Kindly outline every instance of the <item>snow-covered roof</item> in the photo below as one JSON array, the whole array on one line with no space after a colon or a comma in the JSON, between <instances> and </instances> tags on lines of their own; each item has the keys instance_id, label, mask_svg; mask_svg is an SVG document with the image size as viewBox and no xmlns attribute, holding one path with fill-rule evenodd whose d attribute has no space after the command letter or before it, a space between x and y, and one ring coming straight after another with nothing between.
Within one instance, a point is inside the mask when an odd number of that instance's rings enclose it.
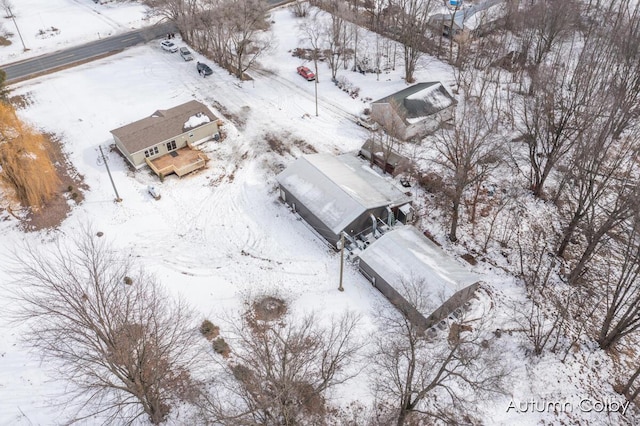
<instances>
[{"instance_id":1,"label":"snow-covered roof","mask_svg":"<svg viewBox=\"0 0 640 426\"><path fill-rule=\"evenodd\" d=\"M465 28L471 30L475 30L483 23L492 22L505 15L505 4L503 0L487 0L477 4L473 4L468 7L464 6L453 13L453 24L454 28L461 29ZM448 25L452 19L452 12L444 10L447 8L442 8L440 12L432 15L430 19L435 22L442 22Z\"/></svg>"},{"instance_id":2,"label":"snow-covered roof","mask_svg":"<svg viewBox=\"0 0 640 426\"><path fill-rule=\"evenodd\" d=\"M471 272L427 238L415 227L408 225L387 232L369 246L358 256L364 262L399 293L404 297L408 297L406 285L417 284L424 286L421 293L432 301L434 306L439 306L457 292L481 280L480 275ZM426 318L433 312L421 312Z\"/></svg>"},{"instance_id":3,"label":"snow-covered roof","mask_svg":"<svg viewBox=\"0 0 640 426\"><path fill-rule=\"evenodd\" d=\"M335 156L321 153L303 156L295 161L276 177L278 182L284 187L335 234L339 234L352 222L368 210L384 206L407 204L411 199L390 182L384 179L359 159L351 155Z\"/></svg>"},{"instance_id":4,"label":"snow-covered roof","mask_svg":"<svg viewBox=\"0 0 640 426\"><path fill-rule=\"evenodd\" d=\"M483 24L494 22L503 17L506 13L506 5L498 0L489 1L484 4L484 8L478 10L470 16L467 17L464 21L464 27L470 30L474 30L478 28Z\"/></svg>"},{"instance_id":5,"label":"snow-covered roof","mask_svg":"<svg viewBox=\"0 0 640 426\"><path fill-rule=\"evenodd\" d=\"M211 120L207 115L200 112L194 115L190 116L184 124L182 129L186 130L194 128L206 123L209 123Z\"/></svg>"},{"instance_id":6,"label":"snow-covered roof","mask_svg":"<svg viewBox=\"0 0 640 426\"><path fill-rule=\"evenodd\" d=\"M208 107L197 101L193 100L166 110L157 110L150 116L113 130L110 132L119 139L130 154L141 151L162 142L178 136L189 130L213 121L218 120ZM186 124L191 124L190 128Z\"/></svg>"}]
</instances>

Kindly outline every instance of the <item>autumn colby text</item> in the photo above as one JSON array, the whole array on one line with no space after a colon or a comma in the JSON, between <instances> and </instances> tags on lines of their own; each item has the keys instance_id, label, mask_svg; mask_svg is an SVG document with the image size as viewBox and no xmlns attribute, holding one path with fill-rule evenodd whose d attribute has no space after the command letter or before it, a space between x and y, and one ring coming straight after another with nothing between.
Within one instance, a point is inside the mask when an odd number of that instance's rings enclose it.
<instances>
[{"instance_id":1,"label":"autumn colby text","mask_svg":"<svg viewBox=\"0 0 640 426\"><path fill-rule=\"evenodd\" d=\"M595 398L584 398L579 401L575 402L566 401L540 400L531 399L526 401L521 401L511 400L506 410L508 412L524 413L545 412L620 412L624 415L629 405L629 401L610 398L605 398L601 399Z\"/></svg>"}]
</instances>

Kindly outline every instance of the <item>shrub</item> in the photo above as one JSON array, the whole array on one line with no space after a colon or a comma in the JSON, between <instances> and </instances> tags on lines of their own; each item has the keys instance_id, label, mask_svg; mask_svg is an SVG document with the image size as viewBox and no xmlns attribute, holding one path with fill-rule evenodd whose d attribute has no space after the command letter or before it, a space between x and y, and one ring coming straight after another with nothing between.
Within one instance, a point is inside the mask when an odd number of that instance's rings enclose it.
<instances>
[{"instance_id":1,"label":"shrub","mask_svg":"<svg viewBox=\"0 0 640 426\"><path fill-rule=\"evenodd\" d=\"M419 179L419 183L427 192L434 193L438 193L443 191L444 187L444 182L442 178L438 175L434 173L428 173L422 175Z\"/></svg>"},{"instance_id":2,"label":"shrub","mask_svg":"<svg viewBox=\"0 0 640 426\"><path fill-rule=\"evenodd\" d=\"M220 354L225 357L228 357L230 352L230 348L226 341L221 337L218 337L217 339L213 341L212 345L213 349L216 353Z\"/></svg>"},{"instance_id":3,"label":"shrub","mask_svg":"<svg viewBox=\"0 0 640 426\"><path fill-rule=\"evenodd\" d=\"M209 340L211 340L219 335L219 327L214 325L211 321L205 319L202 323L200 327L200 331L203 336Z\"/></svg>"}]
</instances>

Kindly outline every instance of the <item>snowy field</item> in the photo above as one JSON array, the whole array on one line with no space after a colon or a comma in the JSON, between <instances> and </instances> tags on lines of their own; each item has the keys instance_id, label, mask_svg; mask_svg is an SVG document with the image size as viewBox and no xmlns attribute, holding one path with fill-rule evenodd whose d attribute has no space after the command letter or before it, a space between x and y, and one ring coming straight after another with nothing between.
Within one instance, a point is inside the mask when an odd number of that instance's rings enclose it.
<instances>
[{"instance_id":1,"label":"snowy field","mask_svg":"<svg viewBox=\"0 0 640 426\"><path fill-rule=\"evenodd\" d=\"M210 61L197 55L194 62L184 62L179 55L162 52L157 41L130 49L111 57L14 85L10 96L21 95L28 103L18 114L39 130L59 135L69 158L89 187L83 203L76 207L58 229L28 233L21 232L16 221L7 215L0 223L0 259L6 258L23 243L49 246L55 238L68 239L88 224L102 233L123 252L135 257L173 293L184 297L202 316L213 320L240 312L245 299L268 293L282 298L297 312L317 311L324 316L349 310L362 314L362 336L373 333L379 312L393 308L350 264L346 269L344 294L338 291L339 256L277 199L275 174L296 157L306 152L302 140L319 152L337 153L356 152L366 137L366 132L353 121L366 105L361 98L378 99L405 87L401 68L379 76L338 71L361 89L359 98L354 100L331 83L328 68L321 69L319 117L315 117L314 85L298 76L294 69L303 62L289 52L301 44L297 21L287 9L280 9L271 14L277 45L261 62L265 71L254 73L254 81L241 83ZM122 202L117 204L105 168L98 163L98 146L108 147L113 141L108 131L192 99L203 102L224 120L225 141L203 145L211 160L206 169L181 179L171 175L161 183L147 169L132 173L119 155L109 153L110 165ZM486 424L620 424L619 414L575 411L558 417L550 413L506 413L511 401L525 401L534 397L550 400L562 398L577 403L585 397L619 400L609 383L598 383L611 366L600 351L584 351L564 365L555 358L541 358L537 365L525 367L519 338L504 336L505 361L514 367L509 394L487 402L477 410ZM90 0L18 0L14 12L29 51L24 53L16 35L11 46L0 48L0 63L11 62L145 25L144 9L135 3L96 5ZM0 425L56 424L65 410L51 405L65 384L50 380L46 363L17 344L21 327L0 316ZM475 271L484 275L493 292L494 307L489 313L497 328L508 328L501 322L522 295L511 277L478 264ZM452 77L447 65L427 57L417 73L418 81L440 80L450 86ZM366 376L342 386L334 396L370 402ZM286 149L282 156L269 150L267 138L272 136L281 139ZM195 61L207 61L215 73L204 79L196 72ZM159 188L163 197L156 202L146 191L149 183ZM58 28L60 33L38 38L39 29ZM11 278L0 261L0 284ZM0 304L10 303L0 286ZM13 32L11 20L3 20L4 29Z\"/></svg>"},{"instance_id":2,"label":"snowy field","mask_svg":"<svg viewBox=\"0 0 640 426\"><path fill-rule=\"evenodd\" d=\"M13 5L12 11L15 16L15 21L5 18L4 10L0 12L2 16L2 33L11 33L12 45L0 47L0 63L4 64L14 62L52 52L146 26L152 23L144 15L145 8L136 2L124 3L115 6L94 4L92 0L20 0L9 2ZM21 41L19 35L23 36Z\"/></svg>"}]
</instances>

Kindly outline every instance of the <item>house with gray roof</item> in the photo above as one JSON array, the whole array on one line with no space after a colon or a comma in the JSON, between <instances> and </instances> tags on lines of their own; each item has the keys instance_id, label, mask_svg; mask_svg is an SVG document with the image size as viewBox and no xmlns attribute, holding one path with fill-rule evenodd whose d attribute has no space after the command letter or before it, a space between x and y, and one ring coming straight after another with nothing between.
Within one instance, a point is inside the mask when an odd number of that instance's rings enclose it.
<instances>
[{"instance_id":1,"label":"house with gray roof","mask_svg":"<svg viewBox=\"0 0 640 426\"><path fill-rule=\"evenodd\" d=\"M219 138L219 119L202 103L193 100L172 108L164 110L157 110L150 116L110 131L115 141L115 145L129 163L137 170L148 164L159 176L174 173L181 176L203 166L206 161L206 156L200 152L193 152L195 146L208 140Z\"/></svg>"},{"instance_id":2,"label":"house with gray roof","mask_svg":"<svg viewBox=\"0 0 640 426\"><path fill-rule=\"evenodd\" d=\"M490 30L499 22L503 19L506 14L507 6L505 0L485 0L468 6L465 5L452 11L446 8L441 12L433 14L429 18L430 25L439 30L447 37L452 36L457 40L466 39L475 34L479 34Z\"/></svg>"},{"instance_id":3,"label":"house with gray roof","mask_svg":"<svg viewBox=\"0 0 640 426\"><path fill-rule=\"evenodd\" d=\"M420 138L432 133L439 128L442 123L452 119L456 102L454 98L440 82L421 82L388 96L373 102L371 106L371 118L378 123L389 133L401 139L406 140L414 138Z\"/></svg>"},{"instance_id":4,"label":"house with gray roof","mask_svg":"<svg viewBox=\"0 0 640 426\"><path fill-rule=\"evenodd\" d=\"M279 184L280 198L289 205L314 229L335 248L342 233L355 237L371 232L375 233L378 226L393 224L398 221L404 223L412 219L411 197L402 192L390 179L385 179L371 169L367 163L352 155L335 156L328 154L318 153L298 158L276 177Z\"/></svg>"},{"instance_id":5,"label":"house with gray roof","mask_svg":"<svg viewBox=\"0 0 640 426\"><path fill-rule=\"evenodd\" d=\"M432 241L427 238L415 227L408 225L395 228L385 233L362 251L358 256L357 263L362 274L370 280L375 287L411 321L416 325L426 329L446 318L470 300L480 285L481 276L473 273L462 264L448 255Z\"/></svg>"}]
</instances>

